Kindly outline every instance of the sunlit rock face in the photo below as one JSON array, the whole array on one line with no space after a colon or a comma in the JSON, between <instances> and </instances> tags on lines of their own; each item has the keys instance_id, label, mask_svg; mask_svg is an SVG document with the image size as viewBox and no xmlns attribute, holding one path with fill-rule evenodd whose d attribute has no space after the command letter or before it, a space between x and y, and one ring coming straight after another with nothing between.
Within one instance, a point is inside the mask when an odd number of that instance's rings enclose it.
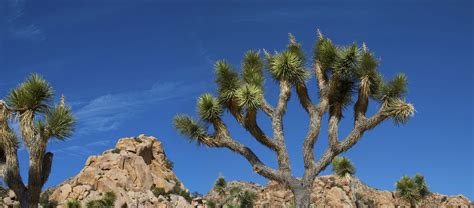
<instances>
[{"instance_id":1,"label":"sunlit rock face","mask_svg":"<svg viewBox=\"0 0 474 208\"><path fill-rule=\"evenodd\" d=\"M61 207L69 200L77 200L84 204L91 200L100 199L105 192L111 191L115 193L117 197L115 203L115 207L121 207L126 205L129 207L177 207L191 207L182 196L173 196L168 198L162 197L156 197L151 190L153 187L162 188L166 191L171 190L179 180L172 170L167 159L161 143L156 138L143 135L136 136L138 137L124 138L120 139L115 146L115 149L108 150L100 155L90 156L87 160L83 169L75 176L50 190L49 200L55 202ZM182 184L181 189L186 189Z\"/></svg>"}]
</instances>

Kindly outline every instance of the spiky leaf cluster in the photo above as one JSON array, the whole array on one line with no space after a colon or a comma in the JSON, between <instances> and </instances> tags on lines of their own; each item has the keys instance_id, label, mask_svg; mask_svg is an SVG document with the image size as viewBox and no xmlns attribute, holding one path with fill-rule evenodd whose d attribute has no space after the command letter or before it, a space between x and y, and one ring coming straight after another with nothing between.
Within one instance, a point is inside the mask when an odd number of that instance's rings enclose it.
<instances>
[{"instance_id":1,"label":"spiky leaf cluster","mask_svg":"<svg viewBox=\"0 0 474 208\"><path fill-rule=\"evenodd\" d=\"M408 122L409 118L413 116L415 112L415 110L413 104L407 103L406 102L402 100L397 98L397 99L390 100L385 103L385 105L386 113L391 116L395 123L396 124L404 124Z\"/></svg>"},{"instance_id":2,"label":"spiky leaf cluster","mask_svg":"<svg viewBox=\"0 0 474 208\"><path fill-rule=\"evenodd\" d=\"M342 80L353 81L356 77L355 78L355 73L358 67L359 50L357 45L356 44L352 44L351 46L338 48L338 50L336 50L336 56L332 67L332 71L333 76L338 76L338 78Z\"/></svg>"},{"instance_id":3,"label":"spiky leaf cluster","mask_svg":"<svg viewBox=\"0 0 474 208\"><path fill-rule=\"evenodd\" d=\"M235 93L240 86L241 82L239 75L231 66L231 65L226 62L222 60L216 62L215 67L216 80L215 81L218 87L217 92L218 90L218 95L220 102L228 106L231 105L235 96Z\"/></svg>"},{"instance_id":4,"label":"spiky leaf cluster","mask_svg":"<svg viewBox=\"0 0 474 208\"><path fill-rule=\"evenodd\" d=\"M48 106L48 102L53 96L53 90L49 83L45 80L38 74L33 74L27 78L27 80L11 91L7 98L7 102L9 106L19 111L23 111L30 110L35 112L40 111L40 112L46 110Z\"/></svg>"},{"instance_id":5,"label":"spiky leaf cluster","mask_svg":"<svg viewBox=\"0 0 474 208\"><path fill-rule=\"evenodd\" d=\"M263 93L261 88L257 86L249 84L245 84L236 91L236 97L237 105L242 108L247 108L245 109L253 110L257 109L260 105L262 99Z\"/></svg>"},{"instance_id":6,"label":"spiky leaf cluster","mask_svg":"<svg viewBox=\"0 0 474 208\"><path fill-rule=\"evenodd\" d=\"M355 175L355 167L349 159L345 157L335 157L332 162L332 166L333 170L338 176L343 177L347 174L353 175L354 173Z\"/></svg>"},{"instance_id":7,"label":"spiky leaf cluster","mask_svg":"<svg viewBox=\"0 0 474 208\"><path fill-rule=\"evenodd\" d=\"M398 195L402 198L412 203L417 201L430 194L429 190L426 184L422 175L418 174L417 174L412 178L408 176L403 176L400 180L396 182L396 190Z\"/></svg>"},{"instance_id":8,"label":"spiky leaf cluster","mask_svg":"<svg viewBox=\"0 0 474 208\"><path fill-rule=\"evenodd\" d=\"M336 58L337 51L337 47L334 45L330 39L321 36L317 43L314 50L314 56L315 60L318 60L324 72L326 73L332 66Z\"/></svg>"},{"instance_id":9,"label":"spiky leaf cluster","mask_svg":"<svg viewBox=\"0 0 474 208\"><path fill-rule=\"evenodd\" d=\"M303 83L309 76L309 72L305 69L304 65L304 61L297 52L288 50L281 53L274 54L270 59L268 59L269 70L271 74L275 80L285 80L295 84L299 83Z\"/></svg>"},{"instance_id":10,"label":"spiky leaf cluster","mask_svg":"<svg viewBox=\"0 0 474 208\"><path fill-rule=\"evenodd\" d=\"M396 76L395 76L393 80L389 81L388 83L384 85L381 91L380 99L384 101L388 101L394 99L401 98L406 94L407 90L407 78L405 74L401 73Z\"/></svg>"},{"instance_id":11,"label":"spiky leaf cluster","mask_svg":"<svg viewBox=\"0 0 474 208\"><path fill-rule=\"evenodd\" d=\"M200 139L206 136L207 131L203 124L185 115L177 115L176 117L175 115L173 122L175 127L180 133L184 135L188 138L190 139L195 140L199 143Z\"/></svg>"},{"instance_id":12,"label":"spiky leaf cluster","mask_svg":"<svg viewBox=\"0 0 474 208\"><path fill-rule=\"evenodd\" d=\"M198 98L197 105L198 112L201 119L207 121L211 121L220 117L223 111L218 99L208 93L202 95Z\"/></svg>"},{"instance_id":13,"label":"spiky leaf cluster","mask_svg":"<svg viewBox=\"0 0 474 208\"><path fill-rule=\"evenodd\" d=\"M358 67L356 71L357 76L360 80L360 87L368 96L372 96L372 98L376 98L382 88L383 88L384 82L382 75L377 71L378 64L378 60L374 56L364 45L364 49L361 54L359 58L359 62Z\"/></svg>"},{"instance_id":14,"label":"spiky leaf cluster","mask_svg":"<svg viewBox=\"0 0 474 208\"><path fill-rule=\"evenodd\" d=\"M242 76L245 83L257 86L262 87L262 86L264 82L264 78L263 71L264 65L260 56L258 52L256 51L252 51L252 50L245 53L244 59L242 64L242 68L243 72Z\"/></svg>"},{"instance_id":15,"label":"spiky leaf cluster","mask_svg":"<svg viewBox=\"0 0 474 208\"><path fill-rule=\"evenodd\" d=\"M75 118L73 117L71 109L68 106L57 105L52 108L49 108L45 113L46 133L48 137L54 137L60 140L63 140L71 136L74 130Z\"/></svg>"}]
</instances>

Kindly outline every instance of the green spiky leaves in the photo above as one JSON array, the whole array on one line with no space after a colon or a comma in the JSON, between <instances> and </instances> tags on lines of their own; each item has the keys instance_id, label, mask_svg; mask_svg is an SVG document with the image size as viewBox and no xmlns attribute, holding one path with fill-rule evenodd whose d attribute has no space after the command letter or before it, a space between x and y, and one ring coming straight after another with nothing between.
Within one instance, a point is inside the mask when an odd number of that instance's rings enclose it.
<instances>
[{"instance_id":1,"label":"green spiky leaves","mask_svg":"<svg viewBox=\"0 0 474 208\"><path fill-rule=\"evenodd\" d=\"M39 111L43 111L47 109L47 104L53 96L53 90L49 83L45 80L38 74L31 74L27 79L27 80L11 91L7 98L7 101L10 107L20 111L24 111L29 110L35 112Z\"/></svg>"},{"instance_id":2,"label":"green spiky leaves","mask_svg":"<svg viewBox=\"0 0 474 208\"><path fill-rule=\"evenodd\" d=\"M407 78L405 74L401 73L394 78L394 79L390 81L382 88L381 92L380 99L384 101L389 101L389 100L402 98L406 93L407 91Z\"/></svg>"},{"instance_id":3,"label":"green spiky leaves","mask_svg":"<svg viewBox=\"0 0 474 208\"><path fill-rule=\"evenodd\" d=\"M307 78L309 78L310 74L304 67L305 60L303 51L301 50L301 46L297 43L294 37L289 33L290 43L287 50L281 53L277 53L271 56L267 53L267 59L269 71L275 80L284 80L288 81L293 84L304 83Z\"/></svg>"},{"instance_id":4,"label":"green spiky leaves","mask_svg":"<svg viewBox=\"0 0 474 208\"><path fill-rule=\"evenodd\" d=\"M236 93L236 97L237 105L242 108L246 108L250 110L254 110L258 108L260 106L263 95L262 89L259 87L254 85L246 84L239 88Z\"/></svg>"},{"instance_id":5,"label":"green spiky leaves","mask_svg":"<svg viewBox=\"0 0 474 208\"><path fill-rule=\"evenodd\" d=\"M417 174L412 178L408 176L403 176L400 180L396 182L396 191L399 196L404 199L408 201L413 205L417 201L430 194L430 192L426 184L423 176L419 174Z\"/></svg>"},{"instance_id":6,"label":"green spiky leaves","mask_svg":"<svg viewBox=\"0 0 474 208\"><path fill-rule=\"evenodd\" d=\"M194 140L200 143L200 139L204 138L206 136L207 132L205 126L201 123L197 121L186 115L178 115L174 117L173 122L173 123L175 127L181 134L194 141Z\"/></svg>"},{"instance_id":7,"label":"green spiky leaves","mask_svg":"<svg viewBox=\"0 0 474 208\"><path fill-rule=\"evenodd\" d=\"M338 176L343 177L347 174L351 175L355 174L355 167L349 159L345 157L335 157L332 162L332 166L333 170Z\"/></svg>"},{"instance_id":8,"label":"green spiky leaves","mask_svg":"<svg viewBox=\"0 0 474 208\"><path fill-rule=\"evenodd\" d=\"M309 77L309 73L304 67L304 63L300 56L296 53L291 51L283 51L285 52L274 54L269 61L269 70L274 79L279 80L286 80L294 84L298 83L302 83Z\"/></svg>"},{"instance_id":9,"label":"green spiky leaves","mask_svg":"<svg viewBox=\"0 0 474 208\"><path fill-rule=\"evenodd\" d=\"M359 50L356 44L353 44L347 47L340 48L337 50L336 57L334 63L332 67L332 73L337 76L342 80L353 80L355 77L355 73L358 67L358 64Z\"/></svg>"},{"instance_id":10,"label":"green spiky leaves","mask_svg":"<svg viewBox=\"0 0 474 208\"><path fill-rule=\"evenodd\" d=\"M264 64L263 64L259 54L257 51L249 51L245 53L244 59L242 65L243 72L242 76L245 83L257 86L262 86L264 82L264 78L263 71Z\"/></svg>"},{"instance_id":11,"label":"green spiky leaves","mask_svg":"<svg viewBox=\"0 0 474 208\"><path fill-rule=\"evenodd\" d=\"M223 111L218 99L208 93L201 95L198 99L197 103L197 107L200 118L205 121L212 121L220 117Z\"/></svg>"},{"instance_id":12,"label":"green spiky leaves","mask_svg":"<svg viewBox=\"0 0 474 208\"><path fill-rule=\"evenodd\" d=\"M323 70L325 72L333 65L336 58L337 48L332 42L330 39L321 36L317 43L314 50L314 59L319 61Z\"/></svg>"},{"instance_id":13,"label":"green spiky leaves","mask_svg":"<svg viewBox=\"0 0 474 208\"><path fill-rule=\"evenodd\" d=\"M241 83L241 81L239 77L239 74L233 69L232 69L231 65L226 62L221 60L221 61L216 62L215 67L216 81L218 88L218 93L220 102L226 105L230 105L233 101L235 94L236 90L240 87Z\"/></svg>"},{"instance_id":14,"label":"green spiky leaves","mask_svg":"<svg viewBox=\"0 0 474 208\"><path fill-rule=\"evenodd\" d=\"M73 117L71 109L69 107L61 105L57 105L52 108L48 109L45 114L45 118L46 130L45 128L48 137L54 137L60 140L63 140L71 136L74 130L75 118Z\"/></svg>"}]
</instances>

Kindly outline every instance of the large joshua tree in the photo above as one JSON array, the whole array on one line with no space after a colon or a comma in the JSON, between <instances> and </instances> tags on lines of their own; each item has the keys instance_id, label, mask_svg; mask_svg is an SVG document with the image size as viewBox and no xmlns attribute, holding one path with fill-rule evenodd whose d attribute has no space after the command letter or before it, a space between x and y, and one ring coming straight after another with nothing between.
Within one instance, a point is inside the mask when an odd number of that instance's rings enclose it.
<instances>
[{"instance_id":1,"label":"large joshua tree","mask_svg":"<svg viewBox=\"0 0 474 208\"><path fill-rule=\"evenodd\" d=\"M62 141L72 135L74 124L74 120L70 108L65 105L64 96L61 97L59 104L55 105L50 104L53 97L53 89L48 82L44 80L40 75L33 74L11 91L5 100L0 100L0 154L1 162L0 166L1 174L6 184L16 195L22 208L38 206L41 190L48 178L51 170L53 155L51 152L46 152L46 147L49 141L54 138ZM29 154L29 161L28 180L27 184L24 183L20 174L18 158L18 150L20 142L20 138ZM14 122L18 122L20 133L18 137L9 125Z\"/></svg>"},{"instance_id":2,"label":"large joshua tree","mask_svg":"<svg viewBox=\"0 0 474 208\"><path fill-rule=\"evenodd\" d=\"M216 97L208 93L199 97L197 101L199 121L185 115L177 115L174 119L174 124L178 131L192 140L210 147L227 148L245 157L252 166L255 172L268 179L279 182L291 190L295 197L296 207L309 207L311 191L315 177L330 164L334 157L346 151L355 145L366 131L372 129L391 117L397 124L406 122L414 112L414 106L404 101L407 83L405 75L399 74L392 80L385 82L378 70L378 61L364 43L360 48L355 44L347 46L337 46L318 31L318 40L315 46L310 70L306 65L306 59L300 45L290 33L289 44L284 51L271 54L264 50L264 59L255 51L249 51L244 56L241 76L226 61L218 61L215 65L216 81L218 88ZM309 116L309 129L304 139L303 147L304 173L302 177L293 177L283 130L283 120L293 88L301 105ZM225 109L237 120L237 122L244 128L260 143L276 153L278 164L277 169L268 166L261 161L254 151L232 137L222 118ZM314 156L314 146L321 129L322 118L327 113L329 118L328 133L329 145L317 161ZM279 85L279 97L274 107L264 98L264 68L267 68L271 76ZM352 103L353 95L356 99L353 109L354 126L348 135L341 140L338 131L344 110ZM260 127L257 121L257 115L260 111L270 118L273 135L267 135ZM315 93L319 99L317 103L313 102L308 91L307 81L310 77L312 70L317 80L318 89ZM371 117L366 115L370 98L379 102L378 110ZM209 132L206 124L210 124L214 131Z\"/></svg>"}]
</instances>

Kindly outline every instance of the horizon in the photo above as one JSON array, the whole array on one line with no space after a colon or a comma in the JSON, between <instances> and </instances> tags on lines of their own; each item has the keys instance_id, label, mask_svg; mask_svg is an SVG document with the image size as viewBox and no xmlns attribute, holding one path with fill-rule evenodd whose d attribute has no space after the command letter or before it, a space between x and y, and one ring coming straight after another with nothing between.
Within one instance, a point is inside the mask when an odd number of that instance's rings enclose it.
<instances>
[{"instance_id":1,"label":"horizon","mask_svg":"<svg viewBox=\"0 0 474 208\"><path fill-rule=\"evenodd\" d=\"M473 87L473 5L472 1L428 2L393 2L331 3L322 1L311 3L226 3L190 4L138 1L133 4L126 1L93 3L86 1L73 2L20 0L0 3L0 99L32 73L40 73L55 89L55 102L64 94L77 119L76 132L64 142L55 141L48 143L48 150L55 154L50 177L44 188L54 186L75 175L82 169L87 158L113 148L118 139L143 134L156 137L161 141L168 158L174 162L174 173L191 192L208 193L219 174L229 181L236 180L266 184L268 180L255 173L245 159L229 150L199 147L179 134L172 125L173 115L184 113L195 116L197 96L207 92L215 93L214 62L225 58L238 69L245 51L252 50L282 51L288 43L288 33L292 33L302 46L309 60L317 39L316 28L338 45L365 43L380 61L379 69L386 79L391 79L400 71L408 76L407 101L415 104L416 114L404 125L395 125L390 119L365 134L359 143L343 155L351 159L356 167L356 176L369 186L391 191L395 189L394 183L405 175L423 174L431 191L449 195L461 194L474 200ZM307 128L308 117L293 95L284 121L286 140L294 175L301 176L303 169L301 147ZM274 154L250 138L252 137L226 115L226 120L234 137L254 150L266 164L276 167ZM320 138L315 149L317 158L327 145L327 116L324 116ZM277 93L276 85L266 72L266 97L273 105L276 101ZM351 108L341 123L340 135L346 135L352 129ZM27 179L27 151L20 149L20 162L22 177ZM308 82L308 90L315 102L318 94L314 75ZM377 102L370 102L368 114L372 114L377 106ZM264 132L270 129L268 120L261 118ZM332 171L329 167L319 175L327 175Z\"/></svg>"}]
</instances>

